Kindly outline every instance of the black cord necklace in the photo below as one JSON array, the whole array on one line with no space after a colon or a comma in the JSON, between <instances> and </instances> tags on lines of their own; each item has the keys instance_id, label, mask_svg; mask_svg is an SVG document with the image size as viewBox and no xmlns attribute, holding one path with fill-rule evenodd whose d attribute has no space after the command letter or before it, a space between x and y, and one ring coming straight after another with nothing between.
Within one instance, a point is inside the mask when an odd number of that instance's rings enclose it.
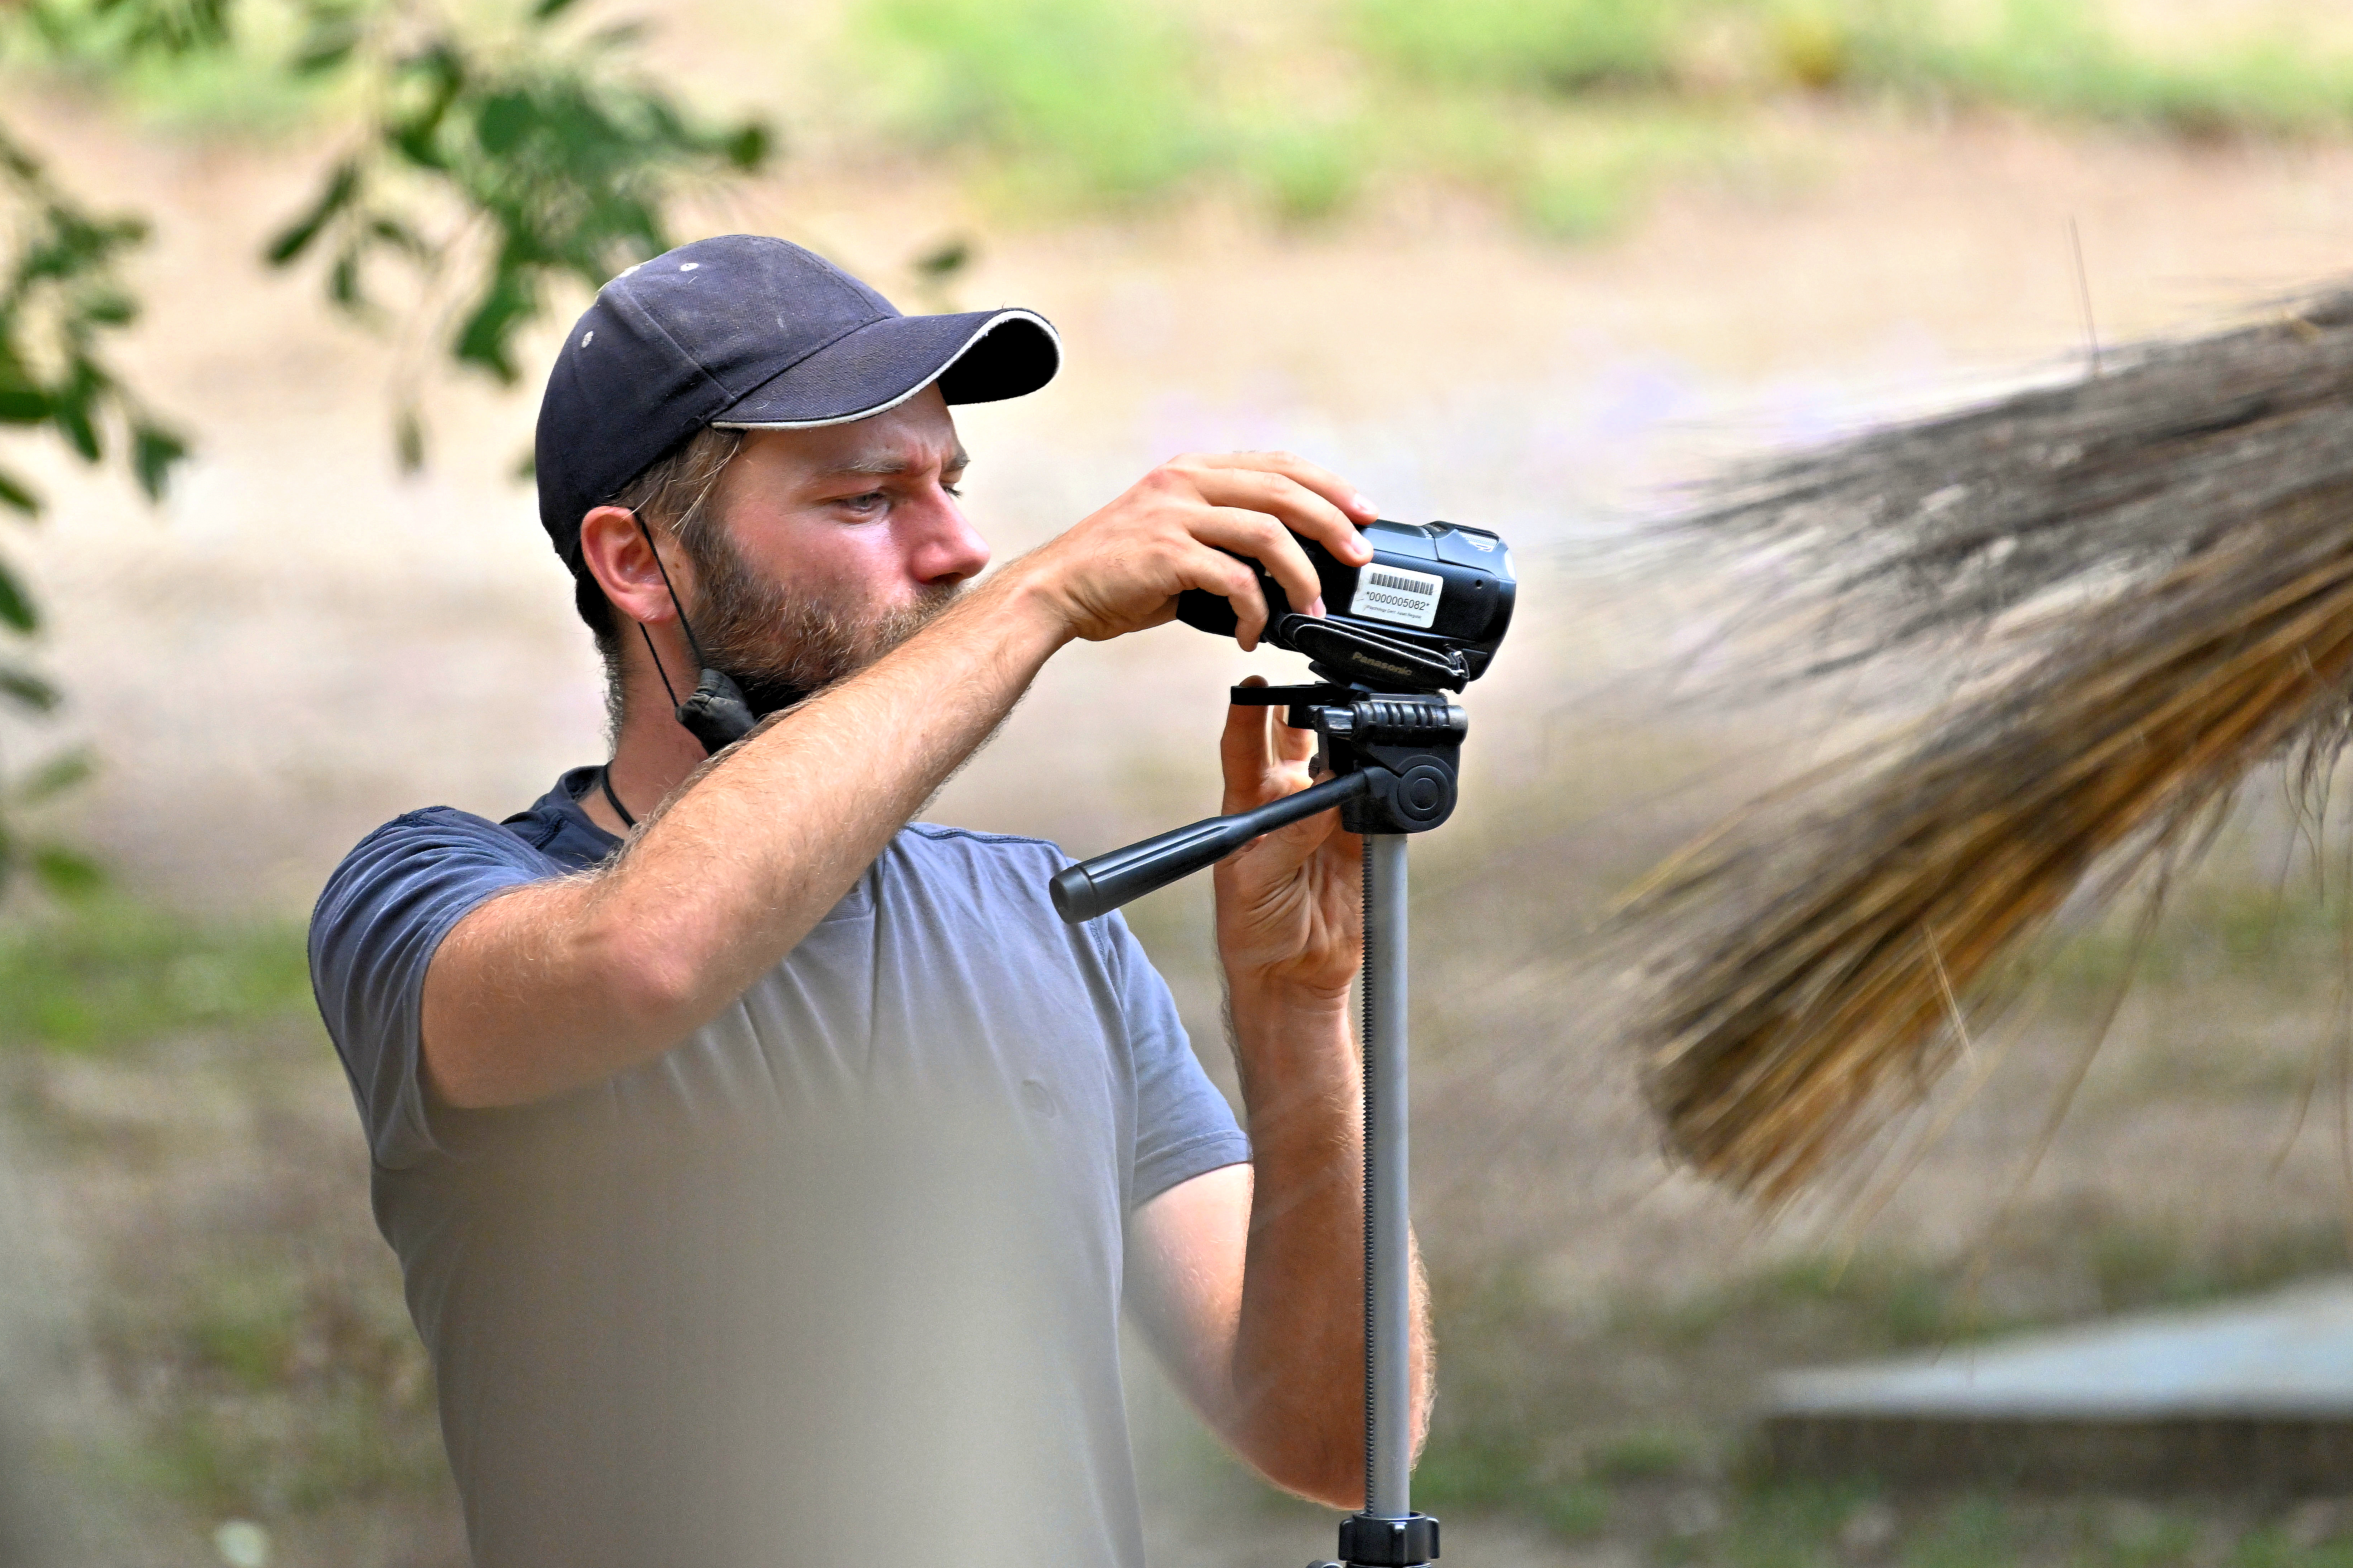
<instances>
[{"instance_id":1,"label":"black cord necklace","mask_svg":"<svg viewBox=\"0 0 2353 1568\"><path fill-rule=\"evenodd\" d=\"M638 826L637 821L623 804L615 790L610 778L609 763L599 769L599 783L604 797L616 814L628 829L633 829Z\"/></svg>"}]
</instances>

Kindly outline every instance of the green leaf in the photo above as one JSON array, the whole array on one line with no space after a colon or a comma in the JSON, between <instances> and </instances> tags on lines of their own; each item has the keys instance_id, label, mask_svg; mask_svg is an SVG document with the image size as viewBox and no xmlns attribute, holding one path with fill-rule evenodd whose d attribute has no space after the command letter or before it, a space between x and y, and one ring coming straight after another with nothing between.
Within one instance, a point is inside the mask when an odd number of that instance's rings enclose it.
<instances>
[{"instance_id":1,"label":"green leaf","mask_svg":"<svg viewBox=\"0 0 2353 1568\"><path fill-rule=\"evenodd\" d=\"M45 680L19 668L0 665L0 695L19 707L33 712L46 713L54 710L61 700L61 696L54 687Z\"/></svg>"},{"instance_id":2,"label":"green leaf","mask_svg":"<svg viewBox=\"0 0 2353 1568\"><path fill-rule=\"evenodd\" d=\"M41 510L41 502L37 494L10 474L0 470L0 504L27 516L37 516Z\"/></svg>"},{"instance_id":3,"label":"green leaf","mask_svg":"<svg viewBox=\"0 0 2353 1568\"><path fill-rule=\"evenodd\" d=\"M370 219L367 225L369 235L416 260L422 262L430 259L431 246L412 228L396 218L380 215Z\"/></svg>"},{"instance_id":4,"label":"green leaf","mask_svg":"<svg viewBox=\"0 0 2353 1568\"><path fill-rule=\"evenodd\" d=\"M338 68L350 60L360 39L354 29L342 37L318 39L306 47L289 65L290 74L299 78L316 77Z\"/></svg>"},{"instance_id":5,"label":"green leaf","mask_svg":"<svg viewBox=\"0 0 2353 1568\"><path fill-rule=\"evenodd\" d=\"M537 311L538 300L528 276L520 267L501 266L478 306L460 329L455 346L455 357L461 363L478 365L487 370L503 384L512 384L520 374L510 352L513 336Z\"/></svg>"},{"instance_id":6,"label":"green leaf","mask_svg":"<svg viewBox=\"0 0 2353 1568\"><path fill-rule=\"evenodd\" d=\"M439 125L438 115L430 123L414 123L392 129L388 139L406 160L420 168L436 172L447 172L448 163L436 145L434 134Z\"/></svg>"},{"instance_id":7,"label":"green leaf","mask_svg":"<svg viewBox=\"0 0 2353 1568\"><path fill-rule=\"evenodd\" d=\"M142 421L133 426L132 464L139 486L151 502L161 501L166 490L173 468L188 457L189 448L182 437L162 426Z\"/></svg>"},{"instance_id":8,"label":"green leaf","mask_svg":"<svg viewBox=\"0 0 2353 1568\"><path fill-rule=\"evenodd\" d=\"M535 451L526 448L511 469L511 478L517 483L529 483L535 481L536 472Z\"/></svg>"},{"instance_id":9,"label":"green leaf","mask_svg":"<svg viewBox=\"0 0 2353 1568\"><path fill-rule=\"evenodd\" d=\"M428 94L423 105L405 120L386 123L381 130L385 140L405 158L420 168L446 174L449 163L437 142L442 121L464 88L468 69L455 45L444 38L397 63L395 77L424 81Z\"/></svg>"},{"instance_id":10,"label":"green leaf","mask_svg":"<svg viewBox=\"0 0 2353 1568\"><path fill-rule=\"evenodd\" d=\"M96 770L89 751L77 749L49 759L16 786L16 795L25 805L37 805L58 796L88 780Z\"/></svg>"},{"instance_id":11,"label":"green leaf","mask_svg":"<svg viewBox=\"0 0 2353 1568\"><path fill-rule=\"evenodd\" d=\"M405 475L416 474L424 468L426 439L421 417L414 404L402 406L396 416L394 435L396 458L400 472Z\"/></svg>"},{"instance_id":12,"label":"green leaf","mask_svg":"<svg viewBox=\"0 0 2353 1568\"><path fill-rule=\"evenodd\" d=\"M83 459L93 464L102 458L102 447L87 399L74 399L57 402L52 410L53 421L59 431Z\"/></svg>"},{"instance_id":13,"label":"green leaf","mask_svg":"<svg viewBox=\"0 0 2353 1568\"><path fill-rule=\"evenodd\" d=\"M0 623L19 633L28 634L37 629L38 616L30 600L11 571L4 565L0 565Z\"/></svg>"},{"instance_id":14,"label":"green leaf","mask_svg":"<svg viewBox=\"0 0 2353 1568\"><path fill-rule=\"evenodd\" d=\"M526 93L512 90L494 94L482 103L476 115L476 140L483 152L495 159L508 155L522 143L540 117L538 107Z\"/></svg>"},{"instance_id":15,"label":"green leaf","mask_svg":"<svg viewBox=\"0 0 2353 1568\"><path fill-rule=\"evenodd\" d=\"M271 240L264 255L270 266L280 267L290 264L313 242L324 226L351 204L360 190L361 172L355 161L347 160L333 171L312 207Z\"/></svg>"},{"instance_id":16,"label":"green leaf","mask_svg":"<svg viewBox=\"0 0 2353 1568\"><path fill-rule=\"evenodd\" d=\"M728 137L724 144L724 153L729 163L738 170L747 173L756 172L765 164L772 152L772 133L766 125L756 121L745 122Z\"/></svg>"},{"instance_id":17,"label":"green leaf","mask_svg":"<svg viewBox=\"0 0 2353 1568\"><path fill-rule=\"evenodd\" d=\"M50 417L53 410L49 397L38 388L26 385L0 385L0 424L33 424L44 421Z\"/></svg>"},{"instance_id":18,"label":"green leaf","mask_svg":"<svg viewBox=\"0 0 2353 1568\"><path fill-rule=\"evenodd\" d=\"M535 23L544 23L555 17L573 5L575 0L538 0L531 14L531 19Z\"/></svg>"},{"instance_id":19,"label":"green leaf","mask_svg":"<svg viewBox=\"0 0 2353 1568\"><path fill-rule=\"evenodd\" d=\"M973 260L974 248L969 239L958 237L944 241L916 258L912 265L918 274L929 279L943 280L965 269Z\"/></svg>"},{"instance_id":20,"label":"green leaf","mask_svg":"<svg viewBox=\"0 0 2353 1568\"><path fill-rule=\"evenodd\" d=\"M83 321L96 325L115 326L127 325L137 318L139 310L138 302L120 291L110 291L97 296L83 306L80 314Z\"/></svg>"},{"instance_id":21,"label":"green leaf","mask_svg":"<svg viewBox=\"0 0 2353 1568\"><path fill-rule=\"evenodd\" d=\"M310 33L289 67L290 73L299 78L321 75L339 68L349 60L363 35L355 18L348 15L325 14L314 17Z\"/></svg>"},{"instance_id":22,"label":"green leaf","mask_svg":"<svg viewBox=\"0 0 2353 1568\"><path fill-rule=\"evenodd\" d=\"M50 894L66 900L80 900L93 895L106 888L108 879L102 868L91 858L62 845L52 843L37 847L30 858L32 872Z\"/></svg>"}]
</instances>

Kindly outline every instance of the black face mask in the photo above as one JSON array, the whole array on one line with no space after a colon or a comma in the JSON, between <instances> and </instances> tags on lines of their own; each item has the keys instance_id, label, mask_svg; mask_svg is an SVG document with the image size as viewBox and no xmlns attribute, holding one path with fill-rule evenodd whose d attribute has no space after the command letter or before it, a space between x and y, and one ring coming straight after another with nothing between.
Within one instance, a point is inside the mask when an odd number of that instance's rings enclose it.
<instances>
[{"instance_id":1,"label":"black face mask","mask_svg":"<svg viewBox=\"0 0 2353 1568\"><path fill-rule=\"evenodd\" d=\"M676 721L698 739L708 754L714 754L747 733L765 713L755 713L735 681L722 670L705 666L695 689L675 710Z\"/></svg>"},{"instance_id":2,"label":"black face mask","mask_svg":"<svg viewBox=\"0 0 2353 1568\"><path fill-rule=\"evenodd\" d=\"M735 672L726 672L734 682L749 710L756 721L797 705L812 693L781 677L774 675L746 675Z\"/></svg>"},{"instance_id":3,"label":"black face mask","mask_svg":"<svg viewBox=\"0 0 2353 1568\"><path fill-rule=\"evenodd\" d=\"M717 667L705 657L649 531L633 510L632 516L648 544L679 617L681 628L702 669L695 689L675 708L676 721L702 744L707 754L715 754L750 731L760 720L803 701L809 693L774 675L735 676ZM677 694L642 622L639 630L667 691L675 699Z\"/></svg>"}]
</instances>

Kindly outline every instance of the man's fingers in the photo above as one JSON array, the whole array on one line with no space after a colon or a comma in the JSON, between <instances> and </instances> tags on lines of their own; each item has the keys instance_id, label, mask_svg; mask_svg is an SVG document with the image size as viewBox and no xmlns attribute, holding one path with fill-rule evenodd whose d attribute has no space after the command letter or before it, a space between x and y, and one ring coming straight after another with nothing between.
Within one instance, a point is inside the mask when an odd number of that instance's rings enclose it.
<instances>
[{"instance_id":1,"label":"man's fingers","mask_svg":"<svg viewBox=\"0 0 2353 1568\"><path fill-rule=\"evenodd\" d=\"M1257 579L1246 564L1198 541L1180 561L1179 571L1187 584L1228 599L1237 617L1236 639L1245 652L1255 648L1267 623L1269 608Z\"/></svg>"},{"instance_id":2,"label":"man's fingers","mask_svg":"<svg viewBox=\"0 0 2353 1568\"><path fill-rule=\"evenodd\" d=\"M1293 533L1262 512L1219 506L1206 513L1194 528L1196 538L1260 562L1282 586L1292 607L1303 611L1322 596L1321 582Z\"/></svg>"},{"instance_id":3,"label":"man's fingers","mask_svg":"<svg viewBox=\"0 0 2353 1568\"><path fill-rule=\"evenodd\" d=\"M1293 728L1286 722L1280 721L1282 710L1272 710L1278 720L1272 730L1274 755L1279 764L1290 768L1300 768L1307 764L1316 750L1316 737L1314 731Z\"/></svg>"},{"instance_id":4,"label":"man's fingers","mask_svg":"<svg viewBox=\"0 0 2353 1568\"><path fill-rule=\"evenodd\" d=\"M1242 452L1202 457L1197 460L1205 468L1250 470L1282 475L1319 494L1349 515L1358 524L1376 520L1377 511L1361 493L1336 475L1320 466L1286 452Z\"/></svg>"},{"instance_id":5,"label":"man's fingers","mask_svg":"<svg viewBox=\"0 0 2353 1568\"><path fill-rule=\"evenodd\" d=\"M1372 553L1349 511L1323 494L1286 475L1245 469L1215 469L1203 472L1197 479L1197 489L1213 506L1248 509L1270 515L1295 533L1316 540L1340 562L1360 565Z\"/></svg>"},{"instance_id":6,"label":"man's fingers","mask_svg":"<svg viewBox=\"0 0 2353 1568\"><path fill-rule=\"evenodd\" d=\"M1229 706L1220 742L1220 758L1224 799L1221 810L1228 814L1250 808L1266 801L1264 784L1268 763L1268 721L1272 710L1234 703ZM1243 685L1264 686L1264 679L1255 676L1246 679Z\"/></svg>"},{"instance_id":7,"label":"man's fingers","mask_svg":"<svg viewBox=\"0 0 2353 1568\"><path fill-rule=\"evenodd\" d=\"M1225 813L1246 810L1308 787L1314 781L1308 766L1316 746L1313 731L1293 729L1284 720L1284 709L1238 704L1229 706L1219 744ZM1308 833L1297 825L1280 830L1285 837L1320 842L1332 826L1320 816L1310 821L1323 826ZM1253 675L1241 683L1246 687L1264 687L1264 679Z\"/></svg>"}]
</instances>

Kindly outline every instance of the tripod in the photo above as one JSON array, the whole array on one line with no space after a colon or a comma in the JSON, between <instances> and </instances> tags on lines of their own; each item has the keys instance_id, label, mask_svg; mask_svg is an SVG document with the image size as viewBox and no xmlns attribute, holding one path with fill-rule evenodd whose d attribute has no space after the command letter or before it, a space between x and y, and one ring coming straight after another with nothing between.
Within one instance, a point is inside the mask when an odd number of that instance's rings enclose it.
<instances>
[{"instance_id":1,"label":"tripod","mask_svg":"<svg viewBox=\"0 0 2353 1568\"><path fill-rule=\"evenodd\" d=\"M1407 836L1440 826L1457 803L1457 760L1468 721L1461 708L1431 692L1377 692L1359 684L1327 681L1308 687L1235 687L1231 700L1240 706L1288 706L1287 723L1319 735L1323 782L1250 812L1211 818L1071 866L1053 878L1050 889L1057 910L1070 923L1084 921L1211 864L1265 833L1337 805L1344 828L1364 836L1364 1089L1366 1489L1365 1507L1340 1525L1339 1559L1348 1568L1418 1568L1439 1556L1439 1521L1410 1509L1412 1401L1407 1026L1408 942Z\"/></svg>"}]
</instances>

